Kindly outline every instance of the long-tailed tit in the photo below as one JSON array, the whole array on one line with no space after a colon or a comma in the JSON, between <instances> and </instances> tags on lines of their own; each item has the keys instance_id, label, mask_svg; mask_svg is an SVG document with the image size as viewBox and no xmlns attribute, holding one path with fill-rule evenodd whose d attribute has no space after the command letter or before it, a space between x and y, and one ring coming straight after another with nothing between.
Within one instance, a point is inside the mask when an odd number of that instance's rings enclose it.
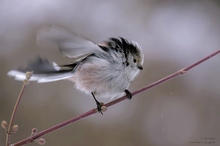
<instances>
[{"instance_id":1,"label":"long-tailed tit","mask_svg":"<svg viewBox=\"0 0 220 146\"><path fill-rule=\"evenodd\" d=\"M127 40L121 37L117 38L111 38L98 44L96 44L83 37L77 35L60 27L53 26L46 29L42 29L38 35L42 39L48 40L55 43L58 47L60 52L68 57L73 58L80 58L72 63L65 65L59 65L50 62L46 59L38 58L27 66L28 67L9 71L7 75L15 77L16 80L25 80L25 71L33 71L34 73L29 81L36 81L39 83L51 82L65 79L73 81L78 89L92 95L97 105L98 111L102 113L101 108L103 104L102 104L96 100L96 97L119 97L125 93L130 100L132 97L131 93L128 90L129 85L137 75L142 68L143 70L144 54L140 46L136 42Z\"/></svg>"}]
</instances>

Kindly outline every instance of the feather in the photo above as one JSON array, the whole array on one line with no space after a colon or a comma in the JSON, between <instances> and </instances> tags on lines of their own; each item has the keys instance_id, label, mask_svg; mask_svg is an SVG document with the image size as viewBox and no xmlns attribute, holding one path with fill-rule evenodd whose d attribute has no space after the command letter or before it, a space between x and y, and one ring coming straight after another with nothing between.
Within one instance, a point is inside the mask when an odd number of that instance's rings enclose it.
<instances>
[{"instance_id":1,"label":"feather","mask_svg":"<svg viewBox=\"0 0 220 146\"><path fill-rule=\"evenodd\" d=\"M72 77L73 75L72 73L68 72L69 73L55 74L33 74L31 78L30 77L30 81L37 81L39 83L43 83L57 81L67 79ZM14 77L16 81L17 80L21 81L25 79L26 79L26 73L21 71L16 70L12 70L10 71L9 71L7 75L10 76Z\"/></svg>"},{"instance_id":2,"label":"feather","mask_svg":"<svg viewBox=\"0 0 220 146\"><path fill-rule=\"evenodd\" d=\"M46 42L44 41L57 45L58 48L60 52L70 58L77 58L77 57L92 53L97 52L103 51L98 45L89 40L70 31L60 27L56 26L53 26L49 27L42 27L39 32L37 36L37 41L40 46L40 42Z\"/></svg>"},{"instance_id":3,"label":"feather","mask_svg":"<svg viewBox=\"0 0 220 146\"><path fill-rule=\"evenodd\" d=\"M36 81L39 83L51 82L60 80L67 79L73 76L73 68L75 67L74 65L67 67L58 66L58 65L54 63L50 63L47 59L43 59L39 57L32 62L25 68L20 68L16 70L12 70L8 72L8 76L14 77L17 80L24 80L26 77L26 72L29 71L33 71L33 74L31 78L30 77L30 81Z\"/></svg>"}]
</instances>

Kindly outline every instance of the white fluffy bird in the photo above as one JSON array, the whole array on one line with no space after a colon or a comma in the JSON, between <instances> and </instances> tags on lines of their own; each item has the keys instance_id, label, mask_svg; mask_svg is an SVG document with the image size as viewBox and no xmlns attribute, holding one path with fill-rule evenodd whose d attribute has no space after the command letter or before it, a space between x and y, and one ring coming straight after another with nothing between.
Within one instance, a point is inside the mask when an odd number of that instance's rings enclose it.
<instances>
[{"instance_id":1,"label":"white fluffy bird","mask_svg":"<svg viewBox=\"0 0 220 146\"><path fill-rule=\"evenodd\" d=\"M143 70L144 54L140 46L136 42L127 40L127 39L121 37L117 38L111 38L98 44L93 43L87 39L65 29L55 26L51 27L42 29L41 30L38 35L42 39L53 42L58 46L60 52L70 58L79 58L75 62L65 65L59 65L50 62L46 59L38 58L27 66L28 67L9 71L7 75L15 77L16 80L24 80L26 71L32 71L34 72L30 80L31 81L36 81L39 83L51 82L65 79L73 81L78 89L92 95L96 102L98 111L102 113L101 108L102 104L97 101L95 97L110 97L108 98L119 97L125 93L130 100L132 96L128 89L129 85L137 75L142 68Z\"/></svg>"}]
</instances>

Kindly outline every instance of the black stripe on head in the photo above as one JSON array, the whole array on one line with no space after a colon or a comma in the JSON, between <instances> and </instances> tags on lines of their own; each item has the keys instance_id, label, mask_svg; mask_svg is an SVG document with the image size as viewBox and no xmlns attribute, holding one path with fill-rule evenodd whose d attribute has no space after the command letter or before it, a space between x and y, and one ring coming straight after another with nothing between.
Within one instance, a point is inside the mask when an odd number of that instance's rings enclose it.
<instances>
[{"instance_id":1,"label":"black stripe on head","mask_svg":"<svg viewBox=\"0 0 220 146\"><path fill-rule=\"evenodd\" d=\"M129 52L133 54L137 54L139 52L136 45L128 41L128 40L121 37L118 38L120 39L116 38L110 38L110 42L109 40L108 45L111 49L122 52L123 49L123 52L127 55Z\"/></svg>"},{"instance_id":2,"label":"black stripe on head","mask_svg":"<svg viewBox=\"0 0 220 146\"><path fill-rule=\"evenodd\" d=\"M126 59L126 61L122 63L127 65L125 66L128 66L129 65L128 60L128 53L129 53L127 49L124 47L126 43L125 39L121 39L120 37L120 39L116 38L110 38L108 42L108 46L111 47L109 48L117 52L119 52L123 54L124 54L124 55Z\"/></svg>"},{"instance_id":3,"label":"black stripe on head","mask_svg":"<svg viewBox=\"0 0 220 146\"><path fill-rule=\"evenodd\" d=\"M128 47L127 43L128 44L127 40L126 40L121 37L120 36L121 42L121 47L123 50L125 55L127 66L129 65L128 60L128 54L129 52L127 48L128 48Z\"/></svg>"},{"instance_id":4,"label":"black stripe on head","mask_svg":"<svg viewBox=\"0 0 220 146\"><path fill-rule=\"evenodd\" d=\"M137 55L139 52L137 46L131 42L130 42L127 40L121 37L117 38L112 38L108 39L110 40L108 43L108 47L109 45L110 49L117 51L115 52L119 52L123 53L126 59L126 62L125 62L127 66L129 65L128 60L128 54L130 53L134 55Z\"/></svg>"},{"instance_id":5,"label":"black stripe on head","mask_svg":"<svg viewBox=\"0 0 220 146\"><path fill-rule=\"evenodd\" d=\"M137 54L139 52L137 48L137 46L125 39L121 37L120 37L122 44L122 48L126 49L126 51L130 52L132 54Z\"/></svg>"},{"instance_id":6,"label":"black stripe on head","mask_svg":"<svg viewBox=\"0 0 220 146\"><path fill-rule=\"evenodd\" d=\"M126 39L125 39L121 37L117 38L111 38L107 41L106 41L102 44L107 44L105 45L99 45L100 48L106 52L110 52L108 51L113 50L116 52L120 52L123 53L126 59L126 63L125 61L123 64L129 65L128 58L128 54L131 53L132 55L136 55L140 52L139 51L136 45Z\"/></svg>"}]
</instances>

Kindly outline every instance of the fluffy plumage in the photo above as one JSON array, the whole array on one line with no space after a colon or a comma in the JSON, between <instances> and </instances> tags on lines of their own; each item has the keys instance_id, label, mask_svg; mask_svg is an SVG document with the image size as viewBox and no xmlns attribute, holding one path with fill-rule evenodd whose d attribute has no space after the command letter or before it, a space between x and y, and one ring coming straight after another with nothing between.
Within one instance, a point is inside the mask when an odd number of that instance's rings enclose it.
<instances>
[{"instance_id":1,"label":"fluffy plumage","mask_svg":"<svg viewBox=\"0 0 220 146\"><path fill-rule=\"evenodd\" d=\"M16 80L23 80L25 77L25 71L34 71L34 73L30 80L32 81L36 81L40 83L56 81L66 79L73 81L78 89L85 92L89 94L92 93L96 96L105 97L117 97L123 94L133 80L142 68L143 64L144 58L143 52L141 48L137 43L133 41L129 41L122 37L118 38L111 38L108 40L98 44L96 44L83 37L76 35L76 34L61 28L53 26L48 28L43 28L38 35L37 38L42 40L49 41L57 45L61 53L71 58L80 58L72 64L62 65L58 65L54 63L50 63L47 59L38 58L31 63L25 68L20 68L16 70L10 70L7 75L15 77Z\"/></svg>"}]
</instances>

